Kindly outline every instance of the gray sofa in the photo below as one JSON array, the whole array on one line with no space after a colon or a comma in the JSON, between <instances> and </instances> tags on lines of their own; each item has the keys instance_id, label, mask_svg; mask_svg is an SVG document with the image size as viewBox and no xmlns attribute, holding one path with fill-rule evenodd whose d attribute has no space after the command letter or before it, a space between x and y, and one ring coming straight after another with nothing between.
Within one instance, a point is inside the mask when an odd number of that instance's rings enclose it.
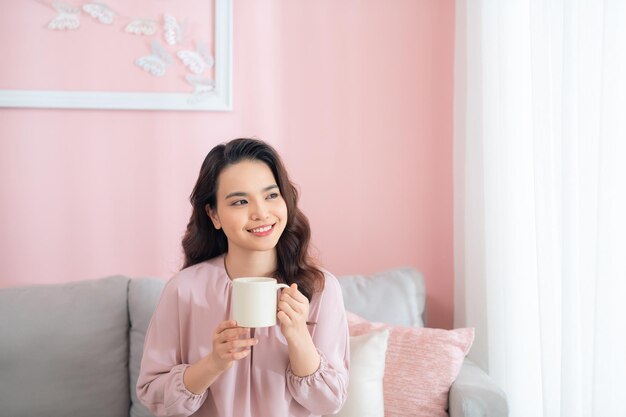
<instances>
[{"instance_id":1,"label":"gray sofa","mask_svg":"<svg viewBox=\"0 0 626 417\"><path fill-rule=\"evenodd\" d=\"M163 280L114 276L96 280L54 285L42 285L0 289L0 417L73 416L151 416L148 410L137 401L134 388L138 373L145 332L163 286ZM369 319L404 325L421 325L425 296L423 279L417 271L406 268L388 271L369 277L340 277L347 309ZM449 407L450 417L500 417L508 414L505 396L485 373L470 362L466 362L450 392Z\"/></svg>"}]
</instances>

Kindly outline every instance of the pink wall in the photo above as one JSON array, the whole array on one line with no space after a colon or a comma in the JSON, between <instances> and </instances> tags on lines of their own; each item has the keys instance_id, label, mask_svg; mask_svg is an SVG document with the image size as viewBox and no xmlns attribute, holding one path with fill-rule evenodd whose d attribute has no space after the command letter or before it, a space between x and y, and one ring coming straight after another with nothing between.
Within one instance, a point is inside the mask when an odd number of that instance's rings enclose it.
<instances>
[{"instance_id":1,"label":"pink wall","mask_svg":"<svg viewBox=\"0 0 626 417\"><path fill-rule=\"evenodd\" d=\"M0 251L3 271L0 286L92 279L116 273L167 278L180 267L180 239L189 216L188 197L203 158L213 145L236 136L255 136L271 142L282 154L293 178L302 189L301 206L311 219L314 243L325 266L336 274L369 273L406 264L421 269L427 280L429 326L451 328L453 311L452 210L452 100L454 5L453 0L340 1L327 0L314 2L234 1L234 112L182 112L0 109ZM20 42L2 42L5 53L20 48ZM11 39L11 35L0 24L0 39Z\"/></svg>"}]
</instances>

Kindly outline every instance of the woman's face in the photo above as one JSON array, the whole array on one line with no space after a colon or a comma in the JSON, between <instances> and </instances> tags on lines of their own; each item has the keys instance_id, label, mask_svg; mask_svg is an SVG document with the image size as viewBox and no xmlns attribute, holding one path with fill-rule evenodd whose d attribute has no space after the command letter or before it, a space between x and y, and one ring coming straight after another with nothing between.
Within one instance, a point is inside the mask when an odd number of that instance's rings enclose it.
<instances>
[{"instance_id":1,"label":"woman's face","mask_svg":"<svg viewBox=\"0 0 626 417\"><path fill-rule=\"evenodd\" d=\"M206 209L215 227L223 229L228 241L229 251L236 248L245 251L265 251L274 249L286 226L287 218L287 207L271 170L264 162L245 160L224 168L218 177L216 199L216 209L212 209L207 205Z\"/></svg>"}]
</instances>

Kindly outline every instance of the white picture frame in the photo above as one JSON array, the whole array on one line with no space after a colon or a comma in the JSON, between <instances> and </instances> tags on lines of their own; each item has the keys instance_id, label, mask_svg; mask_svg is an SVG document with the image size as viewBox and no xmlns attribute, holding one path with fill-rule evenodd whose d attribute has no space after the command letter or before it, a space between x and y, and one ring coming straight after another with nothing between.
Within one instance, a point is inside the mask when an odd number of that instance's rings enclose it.
<instances>
[{"instance_id":1,"label":"white picture frame","mask_svg":"<svg viewBox=\"0 0 626 417\"><path fill-rule=\"evenodd\" d=\"M215 0L214 45L215 64L214 69L214 89L210 92L204 93L203 99L196 102L190 99L191 93L127 92L83 91L27 90L0 90L0 108L47 108L70 109L108 109L131 110L165 110L198 111L229 111L233 110L232 92L232 0Z\"/></svg>"}]
</instances>

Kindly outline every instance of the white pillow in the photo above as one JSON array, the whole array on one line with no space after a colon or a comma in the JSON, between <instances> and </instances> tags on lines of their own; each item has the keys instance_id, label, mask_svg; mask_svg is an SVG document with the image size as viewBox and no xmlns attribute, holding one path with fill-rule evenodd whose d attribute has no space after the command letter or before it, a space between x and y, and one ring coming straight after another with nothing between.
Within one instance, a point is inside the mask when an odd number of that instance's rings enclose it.
<instances>
[{"instance_id":1,"label":"white pillow","mask_svg":"<svg viewBox=\"0 0 626 417\"><path fill-rule=\"evenodd\" d=\"M389 334L389 329L374 331L358 336L350 336L350 363L348 393L348 397L342 409L333 416L346 417L384 417L383 379L384 375L386 353Z\"/></svg>"}]
</instances>

